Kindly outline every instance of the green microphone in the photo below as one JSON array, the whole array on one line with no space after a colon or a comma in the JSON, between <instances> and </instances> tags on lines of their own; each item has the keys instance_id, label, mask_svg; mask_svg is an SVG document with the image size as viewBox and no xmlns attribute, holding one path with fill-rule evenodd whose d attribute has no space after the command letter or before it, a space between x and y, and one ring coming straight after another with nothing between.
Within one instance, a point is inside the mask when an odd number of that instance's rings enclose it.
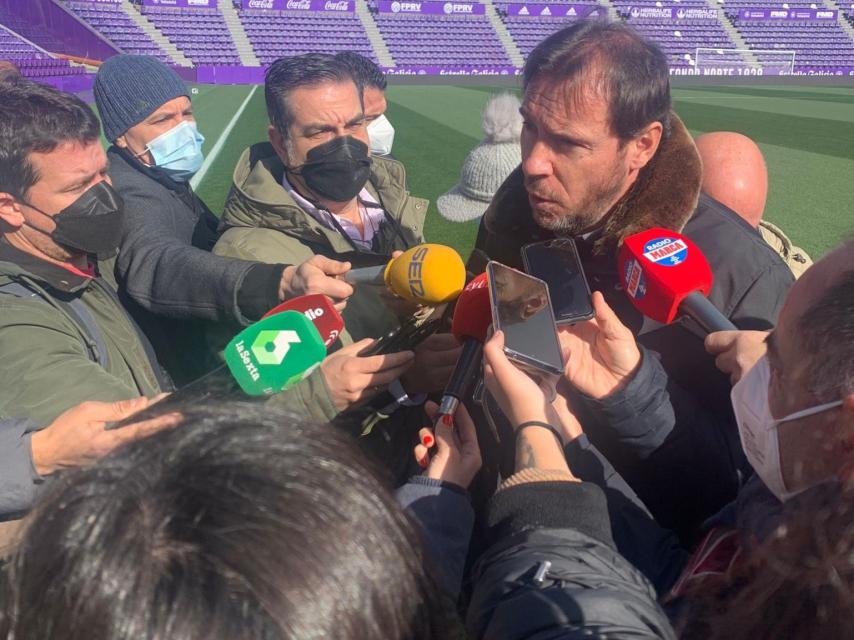
<instances>
[{"instance_id":1,"label":"green microphone","mask_svg":"<svg viewBox=\"0 0 854 640\"><path fill-rule=\"evenodd\" d=\"M265 318L246 328L233 338L226 347L223 354L227 368L244 393L250 396L261 396L270 395L283 391L304 379L319 365L326 355L326 347L316 327L306 315L297 311L285 311Z\"/></svg>"}]
</instances>

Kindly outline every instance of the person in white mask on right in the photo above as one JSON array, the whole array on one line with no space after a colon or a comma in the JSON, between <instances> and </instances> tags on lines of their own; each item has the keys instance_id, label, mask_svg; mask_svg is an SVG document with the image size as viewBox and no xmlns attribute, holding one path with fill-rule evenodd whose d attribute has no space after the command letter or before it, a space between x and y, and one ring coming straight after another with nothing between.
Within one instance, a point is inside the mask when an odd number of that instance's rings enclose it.
<instances>
[{"instance_id":1,"label":"person in white mask on right","mask_svg":"<svg viewBox=\"0 0 854 640\"><path fill-rule=\"evenodd\" d=\"M669 592L672 599L693 591L699 581L719 570L726 571L738 556L739 549L770 537L779 528L784 503L806 490L827 482L854 480L854 241L848 241L808 269L790 290L775 328L767 334L763 345L750 347L750 363L741 361L746 371L732 389L731 399L744 452L755 473L745 481L735 501L705 523L700 544L683 539L683 543L697 550L674 585L657 584L661 597ZM595 319L561 329L560 336L567 363L565 392L581 416L590 409L607 418L609 435L637 453L637 465L646 465L645 474L659 482L674 482L693 465L691 456L728 456L726 449L715 446L721 439L698 414L691 442L671 442L673 411L660 363L637 344L597 292L594 296ZM653 466L648 460L651 452L669 450L668 456L657 455ZM632 561L631 550L619 549Z\"/></svg>"},{"instance_id":2,"label":"person in white mask on right","mask_svg":"<svg viewBox=\"0 0 854 640\"><path fill-rule=\"evenodd\" d=\"M387 84L386 76L378 66L371 60L355 52L345 51L335 56L346 65L357 82L363 89L363 105L369 138L371 155L383 157L391 156L395 135L395 129L385 114L388 105L385 95Z\"/></svg>"}]
</instances>

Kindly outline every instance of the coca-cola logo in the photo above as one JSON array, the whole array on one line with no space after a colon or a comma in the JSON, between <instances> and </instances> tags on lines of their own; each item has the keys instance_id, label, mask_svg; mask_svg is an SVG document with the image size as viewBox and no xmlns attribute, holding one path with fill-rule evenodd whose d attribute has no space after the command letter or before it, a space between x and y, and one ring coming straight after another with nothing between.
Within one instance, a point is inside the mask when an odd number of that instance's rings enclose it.
<instances>
[{"instance_id":1,"label":"coca-cola logo","mask_svg":"<svg viewBox=\"0 0 854 640\"><path fill-rule=\"evenodd\" d=\"M327 0L324 6L324 11L349 11L350 6L348 0Z\"/></svg>"},{"instance_id":2,"label":"coca-cola logo","mask_svg":"<svg viewBox=\"0 0 854 640\"><path fill-rule=\"evenodd\" d=\"M272 9L274 0L249 0L248 8L259 9Z\"/></svg>"},{"instance_id":3,"label":"coca-cola logo","mask_svg":"<svg viewBox=\"0 0 854 640\"><path fill-rule=\"evenodd\" d=\"M287 9L292 10L311 10L311 4L310 0L288 0L286 6Z\"/></svg>"}]
</instances>

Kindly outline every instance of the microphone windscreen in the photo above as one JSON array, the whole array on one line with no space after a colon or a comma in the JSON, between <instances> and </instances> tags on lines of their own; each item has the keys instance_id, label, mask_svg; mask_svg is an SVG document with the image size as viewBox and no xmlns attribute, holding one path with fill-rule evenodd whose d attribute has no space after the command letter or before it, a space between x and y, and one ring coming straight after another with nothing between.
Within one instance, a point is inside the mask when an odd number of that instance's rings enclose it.
<instances>
[{"instance_id":1,"label":"microphone windscreen","mask_svg":"<svg viewBox=\"0 0 854 640\"><path fill-rule=\"evenodd\" d=\"M304 314L316 327L324 344L328 348L337 340L344 328L344 322L342 317L328 297L321 294L310 294L292 298L280 304L265 314L261 319L286 311L296 311Z\"/></svg>"},{"instance_id":2,"label":"microphone windscreen","mask_svg":"<svg viewBox=\"0 0 854 640\"><path fill-rule=\"evenodd\" d=\"M437 244L422 244L408 250L390 262L385 270L385 281L390 290L402 298L427 305L436 305L454 300L464 288L466 276L465 267L459 254L452 248Z\"/></svg>"},{"instance_id":3,"label":"microphone windscreen","mask_svg":"<svg viewBox=\"0 0 854 640\"><path fill-rule=\"evenodd\" d=\"M664 324L670 324L676 317L681 303L689 295L696 292L708 295L713 283L712 271L704 255L694 243L679 233L664 228L653 228L625 238L618 257L618 269L623 287L634 306L647 317Z\"/></svg>"},{"instance_id":4,"label":"microphone windscreen","mask_svg":"<svg viewBox=\"0 0 854 640\"><path fill-rule=\"evenodd\" d=\"M488 286L488 281L486 273L482 273L469 282L457 299L452 322L452 334L461 341L467 338L473 338L481 342L485 342L488 329L492 321L491 307Z\"/></svg>"},{"instance_id":5,"label":"microphone windscreen","mask_svg":"<svg viewBox=\"0 0 854 640\"><path fill-rule=\"evenodd\" d=\"M223 353L227 367L244 392L251 396L270 395L282 391L304 379L318 366L326 355L326 348L316 327L304 314L297 311L285 311L262 319L246 328L230 341Z\"/></svg>"}]
</instances>

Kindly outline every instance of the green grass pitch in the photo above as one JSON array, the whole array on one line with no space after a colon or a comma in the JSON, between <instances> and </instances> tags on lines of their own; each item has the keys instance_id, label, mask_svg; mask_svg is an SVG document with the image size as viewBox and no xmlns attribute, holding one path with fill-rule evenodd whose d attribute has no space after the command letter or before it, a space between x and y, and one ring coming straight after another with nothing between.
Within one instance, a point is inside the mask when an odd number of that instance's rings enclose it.
<instances>
[{"instance_id":1,"label":"green grass pitch","mask_svg":"<svg viewBox=\"0 0 854 640\"><path fill-rule=\"evenodd\" d=\"M709 131L732 130L747 134L760 144L769 167L770 183L766 218L782 227L795 242L807 250L816 259L854 232L854 87L764 86L674 88L675 109L694 135ZM472 246L477 228L476 223L451 223L440 217L434 205L436 198L456 183L465 155L481 140L480 112L490 95L503 89L490 87L430 86L397 85L388 87L388 117L397 130L393 154L405 164L412 193L432 200L425 227L427 240L452 245L465 257ZM229 188L233 167L242 150L250 144L266 138L267 121L262 90L258 89L225 141L197 190L215 212L220 212ZM200 129L207 139L205 150L210 151L252 88L244 86L199 86L193 101Z\"/></svg>"}]
</instances>

